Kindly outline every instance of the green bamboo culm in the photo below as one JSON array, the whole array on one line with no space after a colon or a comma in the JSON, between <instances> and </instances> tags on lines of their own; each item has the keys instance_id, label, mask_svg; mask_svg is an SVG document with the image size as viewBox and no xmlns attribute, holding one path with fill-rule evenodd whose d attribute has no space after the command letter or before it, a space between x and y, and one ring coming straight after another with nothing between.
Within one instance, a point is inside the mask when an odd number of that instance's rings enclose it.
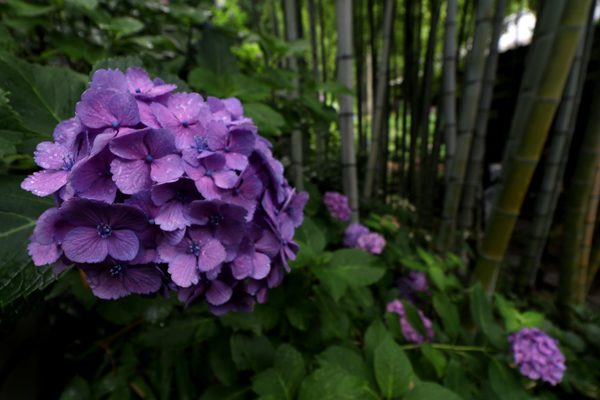
<instances>
[{"instance_id":1,"label":"green bamboo culm","mask_svg":"<svg viewBox=\"0 0 600 400\"><path fill-rule=\"evenodd\" d=\"M464 86L461 99L458 122L458 133L455 160L451 165L450 179L444 199L443 214L436 247L438 251L442 254L450 250L453 241L459 207L464 184L464 180L468 164L480 97L485 66L485 52L490 34L490 24L492 5L492 0L479 0L476 7L477 19L472 48L468 56L465 72Z\"/></svg>"},{"instance_id":2,"label":"green bamboo culm","mask_svg":"<svg viewBox=\"0 0 600 400\"><path fill-rule=\"evenodd\" d=\"M575 127L580 100L587 74L586 74L593 41L594 31L593 13L590 12L586 28L585 41L581 40L565 87L554 125L550 149L543 168L544 174L540 190L537 196L534 211L534 215L529 228L528 241L521 262L518 275L515 283L517 292L524 293L527 287L533 287L550 228L552 223L562 184L572 138Z\"/></svg>"},{"instance_id":3,"label":"green bamboo culm","mask_svg":"<svg viewBox=\"0 0 600 400\"><path fill-rule=\"evenodd\" d=\"M552 40L552 50L546 63L540 66L538 72L541 76L539 88L531 98L532 102L527 115L520 140L508 163L503 184L495 200L493 209L476 264L474 279L482 284L488 295L494 291L501 264L532 177L538 162L552 122L557 109L587 16L590 9L591 0L571 0L564 7L557 30L551 34ZM555 7L545 7L542 13L555 12Z\"/></svg>"},{"instance_id":4,"label":"green bamboo culm","mask_svg":"<svg viewBox=\"0 0 600 400\"><path fill-rule=\"evenodd\" d=\"M457 0L447 0L444 41L444 55L443 78L442 86L443 90L443 106L445 153L445 158L444 162L445 168L445 180L447 184L450 179L450 172L456 150L456 56L455 52L456 46L456 26Z\"/></svg>"},{"instance_id":5,"label":"green bamboo culm","mask_svg":"<svg viewBox=\"0 0 600 400\"><path fill-rule=\"evenodd\" d=\"M579 274L576 300L578 304L583 304L588 293L587 286L588 288L587 279L589 274L590 258L592 248L592 244L595 228L595 224L597 217L598 208L600 197L600 159L595 170L592 189L591 189L586 212L585 224L583 234L582 254L579 267Z\"/></svg>"},{"instance_id":6,"label":"green bamboo culm","mask_svg":"<svg viewBox=\"0 0 600 400\"><path fill-rule=\"evenodd\" d=\"M571 185L568 191L566 209L566 215L563 234L560 264L560 280L558 302L560 311L563 318L570 319L570 309L569 305L577 302L579 267L581 262L584 226L590 196L600 153L600 114L594 111L600 108L600 86L597 80L593 102L591 106L592 113L588 122L578 156L574 174L571 180ZM585 291L585 283L581 290ZM587 279L587 270L586 275L583 279Z\"/></svg>"}]
</instances>

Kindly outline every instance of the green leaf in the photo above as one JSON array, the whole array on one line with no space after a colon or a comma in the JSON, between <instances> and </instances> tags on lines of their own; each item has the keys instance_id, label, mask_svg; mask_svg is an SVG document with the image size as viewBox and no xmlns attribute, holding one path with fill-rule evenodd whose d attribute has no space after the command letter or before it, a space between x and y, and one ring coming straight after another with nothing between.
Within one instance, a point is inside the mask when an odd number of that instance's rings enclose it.
<instances>
[{"instance_id":1,"label":"green leaf","mask_svg":"<svg viewBox=\"0 0 600 400\"><path fill-rule=\"evenodd\" d=\"M421 348L423 355L434 367L436 371L439 379L443 376L447 366L447 361L446 357L442 351L438 349L433 348L428 342L424 342Z\"/></svg>"},{"instance_id":2,"label":"green leaf","mask_svg":"<svg viewBox=\"0 0 600 400\"><path fill-rule=\"evenodd\" d=\"M446 279L445 275L443 271L440 267L434 266L430 266L427 271L428 276L430 280L440 291L444 292L446 289Z\"/></svg>"},{"instance_id":3,"label":"green leaf","mask_svg":"<svg viewBox=\"0 0 600 400\"><path fill-rule=\"evenodd\" d=\"M115 40L119 40L123 37L131 35L135 33L139 32L144 29L144 24L140 21L134 18L130 17L119 17L115 18L111 18L109 22L99 23L99 27L107 32L113 36Z\"/></svg>"},{"instance_id":4,"label":"green leaf","mask_svg":"<svg viewBox=\"0 0 600 400\"><path fill-rule=\"evenodd\" d=\"M522 327L519 321L519 313L511 302L508 302L500 293L495 293L494 296L496 305L500 314L504 317L507 331L510 332L517 331Z\"/></svg>"},{"instance_id":5,"label":"green leaf","mask_svg":"<svg viewBox=\"0 0 600 400\"><path fill-rule=\"evenodd\" d=\"M417 252L422 260L429 266L435 266L437 263L435 259L432 254L429 253L422 248L421 247L417 247Z\"/></svg>"},{"instance_id":6,"label":"green leaf","mask_svg":"<svg viewBox=\"0 0 600 400\"><path fill-rule=\"evenodd\" d=\"M373 284L383 277L386 269L378 267L380 264L379 258L361 250L355 249L342 249L334 252L328 264L331 267L345 272L347 279L349 285L364 286Z\"/></svg>"},{"instance_id":7,"label":"green leaf","mask_svg":"<svg viewBox=\"0 0 600 400\"><path fill-rule=\"evenodd\" d=\"M510 370L507 366L494 358L492 358L488 366L488 375L491 386L493 390L501 399L508 400L518 400L526 397L524 388L520 385L519 380L514 372Z\"/></svg>"},{"instance_id":8,"label":"green leaf","mask_svg":"<svg viewBox=\"0 0 600 400\"><path fill-rule=\"evenodd\" d=\"M367 382L352 375L338 367L329 365L315 371L306 378L302 383L300 387L298 400L371 400L379 398L374 394L370 393Z\"/></svg>"},{"instance_id":9,"label":"green leaf","mask_svg":"<svg viewBox=\"0 0 600 400\"><path fill-rule=\"evenodd\" d=\"M336 95L345 94L352 95L356 94L346 86L338 82L332 81L328 81L318 84L318 90Z\"/></svg>"},{"instance_id":10,"label":"green leaf","mask_svg":"<svg viewBox=\"0 0 600 400\"><path fill-rule=\"evenodd\" d=\"M265 104L249 102L243 105L245 116L251 118L258 129L259 134L263 135L265 134L275 136L281 135L281 130L285 125L285 120L282 114Z\"/></svg>"},{"instance_id":11,"label":"green leaf","mask_svg":"<svg viewBox=\"0 0 600 400\"><path fill-rule=\"evenodd\" d=\"M104 318L113 323L125 325L130 323L137 319L142 318L152 323L156 323L168 317L175 303L175 299L167 299L160 296L154 299L145 299L141 297L131 295L115 300L110 300L100 301L98 311Z\"/></svg>"},{"instance_id":12,"label":"green leaf","mask_svg":"<svg viewBox=\"0 0 600 400\"><path fill-rule=\"evenodd\" d=\"M0 176L0 190L2 197L0 204L0 307L3 307L19 297L26 296L36 290L42 290L55 281L57 276L49 265L39 267L34 265L28 253L27 246L30 242L29 238L32 234L36 221L41 214L49 208L54 207L54 203L51 198L41 198L23 190L20 187L23 176Z\"/></svg>"},{"instance_id":13,"label":"green leaf","mask_svg":"<svg viewBox=\"0 0 600 400\"><path fill-rule=\"evenodd\" d=\"M269 367L273 362L274 350L269 340L264 336L252 337L241 334L233 334L230 339L230 344L232 357L238 370L252 370L255 372L259 372Z\"/></svg>"},{"instance_id":14,"label":"green leaf","mask_svg":"<svg viewBox=\"0 0 600 400\"><path fill-rule=\"evenodd\" d=\"M206 324L215 318L198 317L185 319L177 320L173 320L163 326L158 325L149 325L146 331L141 333L139 337L139 342L143 345L149 347L175 348L184 347L190 345L194 339L197 332Z\"/></svg>"},{"instance_id":15,"label":"green leaf","mask_svg":"<svg viewBox=\"0 0 600 400\"><path fill-rule=\"evenodd\" d=\"M232 386L238 379L238 371L233 361L229 343L226 337L220 337L210 342L208 357L208 361L211 368L218 380L226 386Z\"/></svg>"},{"instance_id":16,"label":"green leaf","mask_svg":"<svg viewBox=\"0 0 600 400\"><path fill-rule=\"evenodd\" d=\"M429 382L424 382L417 386L403 397L403 400L464 400L455 393L435 383Z\"/></svg>"},{"instance_id":17,"label":"green leaf","mask_svg":"<svg viewBox=\"0 0 600 400\"><path fill-rule=\"evenodd\" d=\"M213 384L203 393L199 400L242 400L246 398L246 394L250 389L250 387L245 388L235 387L225 387L219 384Z\"/></svg>"},{"instance_id":18,"label":"green leaf","mask_svg":"<svg viewBox=\"0 0 600 400\"><path fill-rule=\"evenodd\" d=\"M320 312L319 315L320 319L322 340L325 341L334 338L347 338L350 327L350 322L347 313L343 311L331 296L331 295L320 287L313 288L316 299L316 306Z\"/></svg>"},{"instance_id":19,"label":"green leaf","mask_svg":"<svg viewBox=\"0 0 600 400\"><path fill-rule=\"evenodd\" d=\"M317 360L322 367L333 366L343 369L351 375L369 383L370 387L375 391L377 390L377 384L372 370L363 359L360 354L350 349L339 346L331 346L324 351L324 352L317 356Z\"/></svg>"},{"instance_id":20,"label":"green leaf","mask_svg":"<svg viewBox=\"0 0 600 400\"><path fill-rule=\"evenodd\" d=\"M386 313L386 320L388 324L388 328L390 333L392 337L402 342L406 341L405 340L401 327L400 321L400 317L397 313L388 311Z\"/></svg>"},{"instance_id":21,"label":"green leaf","mask_svg":"<svg viewBox=\"0 0 600 400\"><path fill-rule=\"evenodd\" d=\"M63 391L59 400L86 400L91 398L91 390L87 381L80 376L81 375L76 375L69 383Z\"/></svg>"},{"instance_id":22,"label":"green leaf","mask_svg":"<svg viewBox=\"0 0 600 400\"><path fill-rule=\"evenodd\" d=\"M292 306L287 307L285 310L285 314L288 320L293 327L299 330L303 331L307 331L311 320L316 313L316 309L313 301L306 299L300 299L297 303Z\"/></svg>"},{"instance_id":23,"label":"green leaf","mask_svg":"<svg viewBox=\"0 0 600 400\"><path fill-rule=\"evenodd\" d=\"M237 60L230 50L230 46L234 44L232 40L224 35L214 30L209 30L205 29L202 34L202 38L198 45L199 49L197 57L197 65L213 71L218 76L226 74L234 75L239 73L239 66Z\"/></svg>"},{"instance_id":24,"label":"green leaf","mask_svg":"<svg viewBox=\"0 0 600 400\"><path fill-rule=\"evenodd\" d=\"M445 387L460 395L465 400L471 400L472 396L471 397L470 384L468 380L463 367L456 359L452 358L448 366L445 377L443 382Z\"/></svg>"},{"instance_id":25,"label":"green leaf","mask_svg":"<svg viewBox=\"0 0 600 400\"><path fill-rule=\"evenodd\" d=\"M88 80L86 76L76 73L68 69L30 64L13 57L0 53L0 88L11 93L8 96L14 111L18 113L25 127L34 131L50 136L59 122L74 116L76 103L80 100L81 95L87 86Z\"/></svg>"},{"instance_id":26,"label":"green leaf","mask_svg":"<svg viewBox=\"0 0 600 400\"><path fill-rule=\"evenodd\" d=\"M374 365L376 378L382 393L385 398L390 399L398 397L408 391L411 383L412 375L412 366L401 347L391 339L385 339L376 349L374 355Z\"/></svg>"},{"instance_id":27,"label":"green leaf","mask_svg":"<svg viewBox=\"0 0 600 400\"><path fill-rule=\"evenodd\" d=\"M99 61L92 67L92 71L90 73L90 79L95 72L101 69L118 69L123 73L130 67L135 66L140 68L144 68L144 65L141 59L137 56L123 56L119 57L115 57L109 58Z\"/></svg>"},{"instance_id":28,"label":"green leaf","mask_svg":"<svg viewBox=\"0 0 600 400\"><path fill-rule=\"evenodd\" d=\"M519 315L519 321L523 327L538 328L542 326L544 320L544 316L543 314L531 311L528 311Z\"/></svg>"},{"instance_id":29,"label":"green leaf","mask_svg":"<svg viewBox=\"0 0 600 400\"><path fill-rule=\"evenodd\" d=\"M30 132L28 129L23 126L22 122L17 113L12 110L7 97L7 93L0 89L0 157L8 154L12 154L16 153L15 145L20 143L26 134Z\"/></svg>"},{"instance_id":30,"label":"green leaf","mask_svg":"<svg viewBox=\"0 0 600 400\"><path fill-rule=\"evenodd\" d=\"M298 239L311 248L316 257L324 251L326 244L326 240L324 235L322 231L314 222L310 217L304 217L304 221L300 227L296 228L294 239Z\"/></svg>"},{"instance_id":31,"label":"green leaf","mask_svg":"<svg viewBox=\"0 0 600 400\"><path fill-rule=\"evenodd\" d=\"M6 0L3 2L10 7L11 12L14 16L23 17L35 17L44 15L54 10L54 6L46 6L31 4L23 1L17 0Z\"/></svg>"},{"instance_id":32,"label":"green leaf","mask_svg":"<svg viewBox=\"0 0 600 400\"><path fill-rule=\"evenodd\" d=\"M252 378L253 382L253 390L258 394L272 399L293 400L305 375L305 365L301 354L290 345L284 344L275 352L274 367L259 373Z\"/></svg>"},{"instance_id":33,"label":"green leaf","mask_svg":"<svg viewBox=\"0 0 600 400\"><path fill-rule=\"evenodd\" d=\"M77 8L88 10L92 10L96 8L98 5L98 1L96 0L65 0L65 4L73 6Z\"/></svg>"},{"instance_id":34,"label":"green leaf","mask_svg":"<svg viewBox=\"0 0 600 400\"><path fill-rule=\"evenodd\" d=\"M482 331L484 334L489 335L490 330L489 326L493 323L493 318L491 306L489 303L488 298L480 282L478 282L473 288L473 292L471 298L471 302L470 306L473 319L478 329Z\"/></svg>"},{"instance_id":35,"label":"green leaf","mask_svg":"<svg viewBox=\"0 0 600 400\"><path fill-rule=\"evenodd\" d=\"M5 51L3 52L11 53L13 48L15 47L15 44L13 39L9 32L4 26L0 25L0 51Z\"/></svg>"},{"instance_id":36,"label":"green leaf","mask_svg":"<svg viewBox=\"0 0 600 400\"><path fill-rule=\"evenodd\" d=\"M453 342L456 338L460 328L460 318L456 307L445 293L434 293L433 298L433 303L438 315L441 319L444 328L444 332Z\"/></svg>"},{"instance_id":37,"label":"green leaf","mask_svg":"<svg viewBox=\"0 0 600 400\"><path fill-rule=\"evenodd\" d=\"M406 318L409 323L412 327L414 329L420 334L424 337L427 337L427 333L425 327L416 307L404 300L401 300L404 308Z\"/></svg>"}]
</instances>

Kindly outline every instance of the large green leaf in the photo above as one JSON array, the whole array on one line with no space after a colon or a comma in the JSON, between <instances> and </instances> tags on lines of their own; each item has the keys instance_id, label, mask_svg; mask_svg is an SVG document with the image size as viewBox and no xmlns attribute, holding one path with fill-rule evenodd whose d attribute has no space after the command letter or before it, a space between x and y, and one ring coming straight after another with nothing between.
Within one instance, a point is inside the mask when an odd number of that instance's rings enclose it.
<instances>
[{"instance_id":1,"label":"large green leaf","mask_svg":"<svg viewBox=\"0 0 600 400\"><path fill-rule=\"evenodd\" d=\"M258 128L258 134L265 135L278 136L282 133L281 129L285 124L285 120L283 116L272 108L271 107L261 103L246 103L243 105L244 109L244 115L252 119L254 123Z\"/></svg>"},{"instance_id":2,"label":"large green leaf","mask_svg":"<svg viewBox=\"0 0 600 400\"><path fill-rule=\"evenodd\" d=\"M123 37L131 35L140 31L144 29L144 24L140 21L134 18L130 17L121 17L117 18L111 18L109 22L99 24L100 28L104 29L110 34L114 36L115 40L118 40Z\"/></svg>"},{"instance_id":3,"label":"large green leaf","mask_svg":"<svg viewBox=\"0 0 600 400\"><path fill-rule=\"evenodd\" d=\"M16 152L15 145L20 143L29 130L23 126L22 122L15 111L13 111L8 101L7 93L0 89L0 157L1 157L7 154L13 154Z\"/></svg>"},{"instance_id":4,"label":"large green leaf","mask_svg":"<svg viewBox=\"0 0 600 400\"><path fill-rule=\"evenodd\" d=\"M464 367L462 366L460 362L453 358L448 365L445 378L443 382L445 387L460 395L465 400L470 400L472 399L469 381L465 373Z\"/></svg>"},{"instance_id":5,"label":"large green leaf","mask_svg":"<svg viewBox=\"0 0 600 400\"><path fill-rule=\"evenodd\" d=\"M412 376L412 366L408 358L400 346L391 339L386 339L375 349L374 358L375 375L383 396L387 399L399 397L409 390Z\"/></svg>"},{"instance_id":6,"label":"large green leaf","mask_svg":"<svg viewBox=\"0 0 600 400\"><path fill-rule=\"evenodd\" d=\"M387 338L391 336L380 319L376 319L376 320L372 322L365 333L364 337L364 341L363 352L365 353L365 357L370 366L373 364L374 353L377 346L381 343Z\"/></svg>"},{"instance_id":7,"label":"large green leaf","mask_svg":"<svg viewBox=\"0 0 600 400\"><path fill-rule=\"evenodd\" d=\"M329 366L336 366L344 370L353 376L368 382L370 387L375 391L377 390L377 383L372 368L369 367L362 357L359 352L340 346L331 346L318 356L317 359L320 365L324 367Z\"/></svg>"},{"instance_id":8,"label":"large green leaf","mask_svg":"<svg viewBox=\"0 0 600 400\"><path fill-rule=\"evenodd\" d=\"M425 337L428 336L423 322L417 308L406 300L401 300L404 308L406 318L412 328L416 330L420 334Z\"/></svg>"},{"instance_id":9,"label":"large green leaf","mask_svg":"<svg viewBox=\"0 0 600 400\"><path fill-rule=\"evenodd\" d=\"M326 242L325 236L322 231L315 223L310 217L305 217L303 222L301 226L296 229L294 239L297 239L301 241L305 244L310 247L310 248L316 257L323 252L325 248Z\"/></svg>"},{"instance_id":10,"label":"large green leaf","mask_svg":"<svg viewBox=\"0 0 600 400\"><path fill-rule=\"evenodd\" d=\"M238 378L238 371L233 361L229 344L226 335L213 340L209 343L208 362L213 372L219 381L225 385L230 386L236 382Z\"/></svg>"},{"instance_id":11,"label":"large green leaf","mask_svg":"<svg viewBox=\"0 0 600 400\"><path fill-rule=\"evenodd\" d=\"M433 299L433 303L438 315L440 316L444 328L444 332L452 341L457 337L460 327L460 318L456 307L445 293L434 293Z\"/></svg>"},{"instance_id":12,"label":"large green leaf","mask_svg":"<svg viewBox=\"0 0 600 400\"><path fill-rule=\"evenodd\" d=\"M239 370L252 370L256 372L262 371L273 364L274 350L269 340L264 336L252 337L241 334L233 334L230 339L231 352L233 360Z\"/></svg>"},{"instance_id":13,"label":"large green leaf","mask_svg":"<svg viewBox=\"0 0 600 400\"><path fill-rule=\"evenodd\" d=\"M305 365L301 354L289 344L284 344L275 352L274 367L261 372L253 377L253 390L260 395L273 400L292 400L296 398L296 394L305 374Z\"/></svg>"},{"instance_id":14,"label":"large green leaf","mask_svg":"<svg viewBox=\"0 0 600 400\"><path fill-rule=\"evenodd\" d=\"M65 68L61 68L31 64L5 54L0 54L0 88L10 92L9 99L14 110L19 114L25 127L48 136L52 134L56 125L63 120L74 117L75 111L75 106L88 83L87 77Z\"/></svg>"},{"instance_id":15,"label":"large green leaf","mask_svg":"<svg viewBox=\"0 0 600 400\"><path fill-rule=\"evenodd\" d=\"M472 317L478 329L487 335L490 333L490 326L493 322L492 309L487 296L480 282L473 287L473 292L471 298L471 305L470 303Z\"/></svg>"},{"instance_id":16,"label":"large green leaf","mask_svg":"<svg viewBox=\"0 0 600 400\"><path fill-rule=\"evenodd\" d=\"M109 58L99 61L94 65L90 74L90 78L96 70L104 69L118 69L122 72L124 72L130 67L135 66L140 68L144 68L143 61L137 56L123 56L119 57L113 57Z\"/></svg>"},{"instance_id":17,"label":"large green leaf","mask_svg":"<svg viewBox=\"0 0 600 400\"><path fill-rule=\"evenodd\" d=\"M412 391L411 391L406 394L402 400L463 400L462 398L453 392L435 383L429 382L425 382L415 387Z\"/></svg>"},{"instance_id":18,"label":"large green leaf","mask_svg":"<svg viewBox=\"0 0 600 400\"><path fill-rule=\"evenodd\" d=\"M360 379L350 374L343 369L336 366L329 365L315 371L304 380L301 385L298 398L300 400L371 400L379 398L375 394L371 392L366 381Z\"/></svg>"},{"instance_id":19,"label":"large green leaf","mask_svg":"<svg viewBox=\"0 0 600 400\"><path fill-rule=\"evenodd\" d=\"M43 212L55 205L50 198L40 198L21 189L20 184L24 177L18 176L0 176L0 190L2 197L0 204L0 308L21 296L26 296L37 289L42 290L57 279L50 265L39 267L34 265L28 253L27 246L37 219Z\"/></svg>"},{"instance_id":20,"label":"large green leaf","mask_svg":"<svg viewBox=\"0 0 600 400\"><path fill-rule=\"evenodd\" d=\"M501 399L508 400L517 400L525 398L526 393L524 389L520 384L519 380L514 372L510 370L507 366L495 358L491 358L488 368L488 373L490 384L493 390Z\"/></svg>"}]
</instances>

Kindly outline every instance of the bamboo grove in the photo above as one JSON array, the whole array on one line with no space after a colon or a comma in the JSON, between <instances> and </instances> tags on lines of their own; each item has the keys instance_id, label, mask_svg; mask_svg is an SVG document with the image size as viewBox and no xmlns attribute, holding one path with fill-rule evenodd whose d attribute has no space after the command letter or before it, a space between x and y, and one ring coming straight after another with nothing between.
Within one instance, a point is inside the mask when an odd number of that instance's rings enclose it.
<instances>
[{"instance_id":1,"label":"bamboo grove","mask_svg":"<svg viewBox=\"0 0 600 400\"><path fill-rule=\"evenodd\" d=\"M560 236L558 304L567 320L571 305L584 303L600 265L600 235L595 235L600 183L600 128L597 110L600 105L600 97L594 53L595 23L593 17L596 4L590 0L563 1L457 0L402 1L346 0L335 2L335 9L321 0L310 0L303 4L284 1L286 39L292 40L303 35L299 21L305 21L310 50L303 62L311 65L314 78L322 82L334 75L339 83L352 91L323 99L338 108L339 125L330 132L326 126L302 134L295 128L291 134L290 155L297 187L301 185L302 171L319 170L328 163L341 163L343 193L350 199L354 222L358 220L358 210L368 211L377 201L392 204L405 198L418 209L420 233L440 256L455 252L464 260L463 279L471 283L480 282L490 296L500 284L519 294L535 288L543 257L548 251L549 236L556 231ZM499 53L498 44L511 18L518 20L528 10L537 17L531 43ZM325 32L325 20L335 16L337 32ZM502 167L494 183L490 163ZM334 148L338 137L341 161L336 158ZM336 37L336 46L326 46L326 41ZM498 106L501 96L512 98ZM509 85L509 94L500 90ZM305 149L303 163L300 147Z\"/></svg>"}]
</instances>

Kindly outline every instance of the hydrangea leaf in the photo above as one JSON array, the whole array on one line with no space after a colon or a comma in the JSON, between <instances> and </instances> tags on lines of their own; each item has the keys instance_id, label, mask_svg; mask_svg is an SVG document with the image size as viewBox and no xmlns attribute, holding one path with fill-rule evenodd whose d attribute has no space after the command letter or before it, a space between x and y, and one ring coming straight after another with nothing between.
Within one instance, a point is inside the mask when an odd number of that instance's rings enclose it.
<instances>
[{"instance_id":1,"label":"hydrangea leaf","mask_svg":"<svg viewBox=\"0 0 600 400\"><path fill-rule=\"evenodd\" d=\"M59 400L86 400L91 398L91 390L89 386L88 382L79 375L76 375L68 384L66 388L63 391Z\"/></svg>"},{"instance_id":2,"label":"hydrangea leaf","mask_svg":"<svg viewBox=\"0 0 600 400\"><path fill-rule=\"evenodd\" d=\"M274 363L274 367L261 372L253 377L253 391L260 395L275 400L292 400L296 398L296 394L305 374L305 364L301 354L289 344L282 344L275 354Z\"/></svg>"},{"instance_id":3,"label":"hydrangea leaf","mask_svg":"<svg viewBox=\"0 0 600 400\"><path fill-rule=\"evenodd\" d=\"M303 223L296 229L294 238L299 240L306 245L310 247L315 256L317 256L321 254L325 248L326 244L326 240L324 235L322 231L315 223L311 218L305 216Z\"/></svg>"},{"instance_id":4,"label":"hydrangea leaf","mask_svg":"<svg viewBox=\"0 0 600 400\"><path fill-rule=\"evenodd\" d=\"M452 358L449 363L446 371L446 375L443 382L445 387L450 390L458 394L465 400L471 400L472 397L470 387L469 381L465 373L464 367L461 364L456 358Z\"/></svg>"},{"instance_id":5,"label":"hydrangea leaf","mask_svg":"<svg viewBox=\"0 0 600 400\"><path fill-rule=\"evenodd\" d=\"M425 327L416 307L405 300L401 300L405 311L406 318L410 325L420 334L426 338L426 331Z\"/></svg>"},{"instance_id":6,"label":"hydrangea leaf","mask_svg":"<svg viewBox=\"0 0 600 400\"><path fill-rule=\"evenodd\" d=\"M208 362L213 372L219 381L225 385L230 386L238 380L238 371L233 361L229 344L226 337L220 337L213 340L209 343Z\"/></svg>"},{"instance_id":7,"label":"hydrangea leaf","mask_svg":"<svg viewBox=\"0 0 600 400\"><path fill-rule=\"evenodd\" d=\"M142 345L149 347L155 347L159 346L165 348L173 348L189 346L193 341L198 330L202 328L205 324L209 324L215 318L198 317L179 320L171 320L168 325L162 326L158 324L154 325L148 325L145 332L140 333L139 340ZM115 302L114 300L104 302L107 303Z\"/></svg>"},{"instance_id":8,"label":"hydrangea leaf","mask_svg":"<svg viewBox=\"0 0 600 400\"><path fill-rule=\"evenodd\" d=\"M11 52L15 45L14 41L12 37L8 31L4 26L0 26L0 51Z\"/></svg>"},{"instance_id":9,"label":"hydrangea leaf","mask_svg":"<svg viewBox=\"0 0 600 400\"><path fill-rule=\"evenodd\" d=\"M386 338L390 337L390 334L380 319L376 319L368 328L365 333L364 338L364 343L363 350L366 359L370 366L373 364L374 352L378 345L383 342Z\"/></svg>"},{"instance_id":10,"label":"hydrangea leaf","mask_svg":"<svg viewBox=\"0 0 600 400\"><path fill-rule=\"evenodd\" d=\"M446 369L448 363L446 357L442 351L438 349L432 347L428 342L424 342L421 348L423 355L434 367L436 371L439 379L443 376Z\"/></svg>"},{"instance_id":11,"label":"hydrangea leaf","mask_svg":"<svg viewBox=\"0 0 600 400\"><path fill-rule=\"evenodd\" d=\"M377 391L377 383L372 369L367 364L358 350L353 351L351 349L339 346L331 346L318 356L317 359L320 365L324 367L328 366L336 366L344 370L350 374L368 383L370 387L373 391Z\"/></svg>"},{"instance_id":12,"label":"hydrangea leaf","mask_svg":"<svg viewBox=\"0 0 600 400\"><path fill-rule=\"evenodd\" d=\"M27 63L16 58L5 54L0 54L0 88L10 93L8 97L14 110L18 113L25 127L31 130L50 136L53 132L56 125L63 120L73 117L76 103L80 100L80 96L87 87L88 79L85 75L79 74L65 68L60 68Z\"/></svg>"},{"instance_id":13,"label":"hydrangea leaf","mask_svg":"<svg viewBox=\"0 0 600 400\"><path fill-rule=\"evenodd\" d=\"M400 346L393 340L388 338L381 343L376 349L374 355L374 363L376 378L384 398L389 399L395 398L400 396L407 392L412 382L412 366L408 358Z\"/></svg>"},{"instance_id":14,"label":"hydrangea leaf","mask_svg":"<svg viewBox=\"0 0 600 400\"><path fill-rule=\"evenodd\" d=\"M235 386L233 387L226 387L219 384L215 384L210 386L209 386L207 390L203 393L199 400L242 400L246 398L247 393L250 389L250 387L243 388Z\"/></svg>"},{"instance_id":15,"label":"hydrangea leaf","mask_svg":"<svg viewBox=\"0 0 600 400\"><path fill-rule=\"evenodd\" d=\"M28 254L27 247L37 219L43 212L55 205L50 198L40 198L22 190L19 186L23 177L11 176L0 176L0 190L4 196L0 205L0 308L21 296L26 296L36 290L42 290L57 279L50 265L39 267L35 266Z\"/></svg>"},{"instance_id":16,"label":"hydrangea leaf","mask_svg":"<svg viewBox=\"0 0 600 400\"><path fill-rule=\"evenodd\" d=\"M260 134L265 135L278 136L282 134L281 128L285 127L285 120L282 114L276 111L269 106L261 103L254 103L250 102L244 104L244 115L252 119L254 123L258 128Z\"/></svg>"},{"instance_id":17,"label":"hydrangea leaf","mask_svg":"<svg viewBox=\"0 0 600 400\"><path fill-rule=\"evenodd\" d=\"M417 386L403 397L404 400L435 400L439 399L450 400L464 400L455 393L443 387L438 384L431 382L425 382Z\"/></svg>"},{"instance_id":18,"label":"hydrangea leaf","mask_svg":"<svg viewBox=\"0 0 600 400\"><path fill-rule=\"evenodd\" d=\"M452 340L456 339L460 328L460 318L456 307L445 293L434 293L433 299L433 303L438 315L440 316L444 329L444 333Z\"/></svg>"},{"instance_id":19,"label":"hydrangea leaf","mask_svg":"<svg viewBox=\"0 0 600 400\"><path fill-rule=\"evenodd\" d=\"M264 336L252 337L241 334L233 334L230 339L231 352L233 360L238 370L252 370L256 372L262 371L273 364L274 350L269 340Z\"/></svg>"},{"instance_id":20,"label":"hydrangea leaf","mask_svg":"<svg viewBox=\"0 0 600 400\"><path fill-rule=\"evenodd\" d=\"M490 330L489 326L493 323L493 318L491 306L481 284L477 283L473 289L470 305L473 319L478 329L487 335L488 335Z\"/></svg>"},{"instance_id":21,"label":"hydrangea leaf","mask_svg":"<svg viewBox=\"0 0 600 400\"><path fill-rule=\"evenodd\" d=\"M4 3L8 5L11 10L11 12L14 16L23 17L36 17L44 15L54 10L54 5L46 6L31 4L23 1L17 0L5 0Z\"/></svg>"},{"instance_id":22,"label":"hydrangea leaf","mask_svg":"<svg viewBox=\"0 0 600 400\"><path fill-rule=\"evenodd\" d=\"M314 291L316 299L316 305L320 312L319 315L320 319L322 340L326 341L331 338L339 338L343 339L348 337L350 326L350 322L347 313L343 311L327 290L325 290L321 287L315 287Z\"/></svg>"},{"instance_id":23,"label":"hydrangea leaf","mask_svg":"<svg viewBox=\"0 0 600 400\"><path fill-rule=\"evenodd\" d=\"M492 358L488 366L488 377L493 391L503 400L517 400L525 398L525 390L520 384L518 379L514 372L510 370L507 366L494 358Z\"/></svg>"},{"instance_id":24,"label":"hydrangea leaf","mask_svg":"<svg viewBox=\"0 0 600 400\"><path fill-rule=\"evenodd\" d=\"M343 369L337 366L328 365L315 371L306 378L302 383L300 387L298 399L303 400L325 399L348 400L371 400L379 398L375 393L371 393L367 382L352 375Z\"/></svg>"},{"instance_id":25,"label":"hydrangea leaf","mask_svg":"<svg viewBox=\"0 0 600 400\"><path fill-rule=\"evenodd\" d=\"M99 303L98 311L104 318L113 323L123 325L131 323L137 319L142 318L152 323L156 323L168 317L176 301L176 298L167 299L160 296L154 299L147 299L137 296L128 296L115 300L104 300Z\"/></svg>"},{"instance_id":26,"label":"hydrangea leaf","mask_svg":"<svg viewBox=\"0 0 600 400\"><path fill-rule=\"evenodd\" d=\"M123 56L119 57L113 57L109 58L99 61L94 65L90 74L90 78L97 70L104 69L118 69L123 73L130 67L134 66L138 67L143 68L144 65L140 57L136 56Z\"/></svg>"},{"instance_id":27,"label":"hydrangea leaf","mask_svg":"<svg viewBox=\"0 0 600 400\"><path fill-rule=\"evenodd\" d=\"M7 93L0 89L0 157L9 154L13 154L17 151L14 146L22 141L30 131L24 127L21 120L16 112L14 112L9 103Z\"/></svg>"},{"instance_id":28,"label":"hydrangea leaf","mask_svg":"<svg viewBox=\"0 0 600 400\"><path fill-rule=\"evenodd\" d=\"M110 34L113 35L115 40L118 40L123 37L131 35L140 31L144 29L144 24L137 19L130 17L121 17L117 18L111 18L110 22L106 23L99 23L100 28L106 31Z\"/></svg>"},{"instance_id":29,"label":"hydrangea leaf","mask_svg":"<svg viewBox=\"0 0 600 400\"><path fill-rule=\"evenodd\" d=\"M238 62L229 47L235 43L230 38L213 30L204 30L203 34L198 46L199 50L197 57L197 65L212 70L216 75L233 74L237 74L239 70Z\"/></svg>"}]
</instances>

